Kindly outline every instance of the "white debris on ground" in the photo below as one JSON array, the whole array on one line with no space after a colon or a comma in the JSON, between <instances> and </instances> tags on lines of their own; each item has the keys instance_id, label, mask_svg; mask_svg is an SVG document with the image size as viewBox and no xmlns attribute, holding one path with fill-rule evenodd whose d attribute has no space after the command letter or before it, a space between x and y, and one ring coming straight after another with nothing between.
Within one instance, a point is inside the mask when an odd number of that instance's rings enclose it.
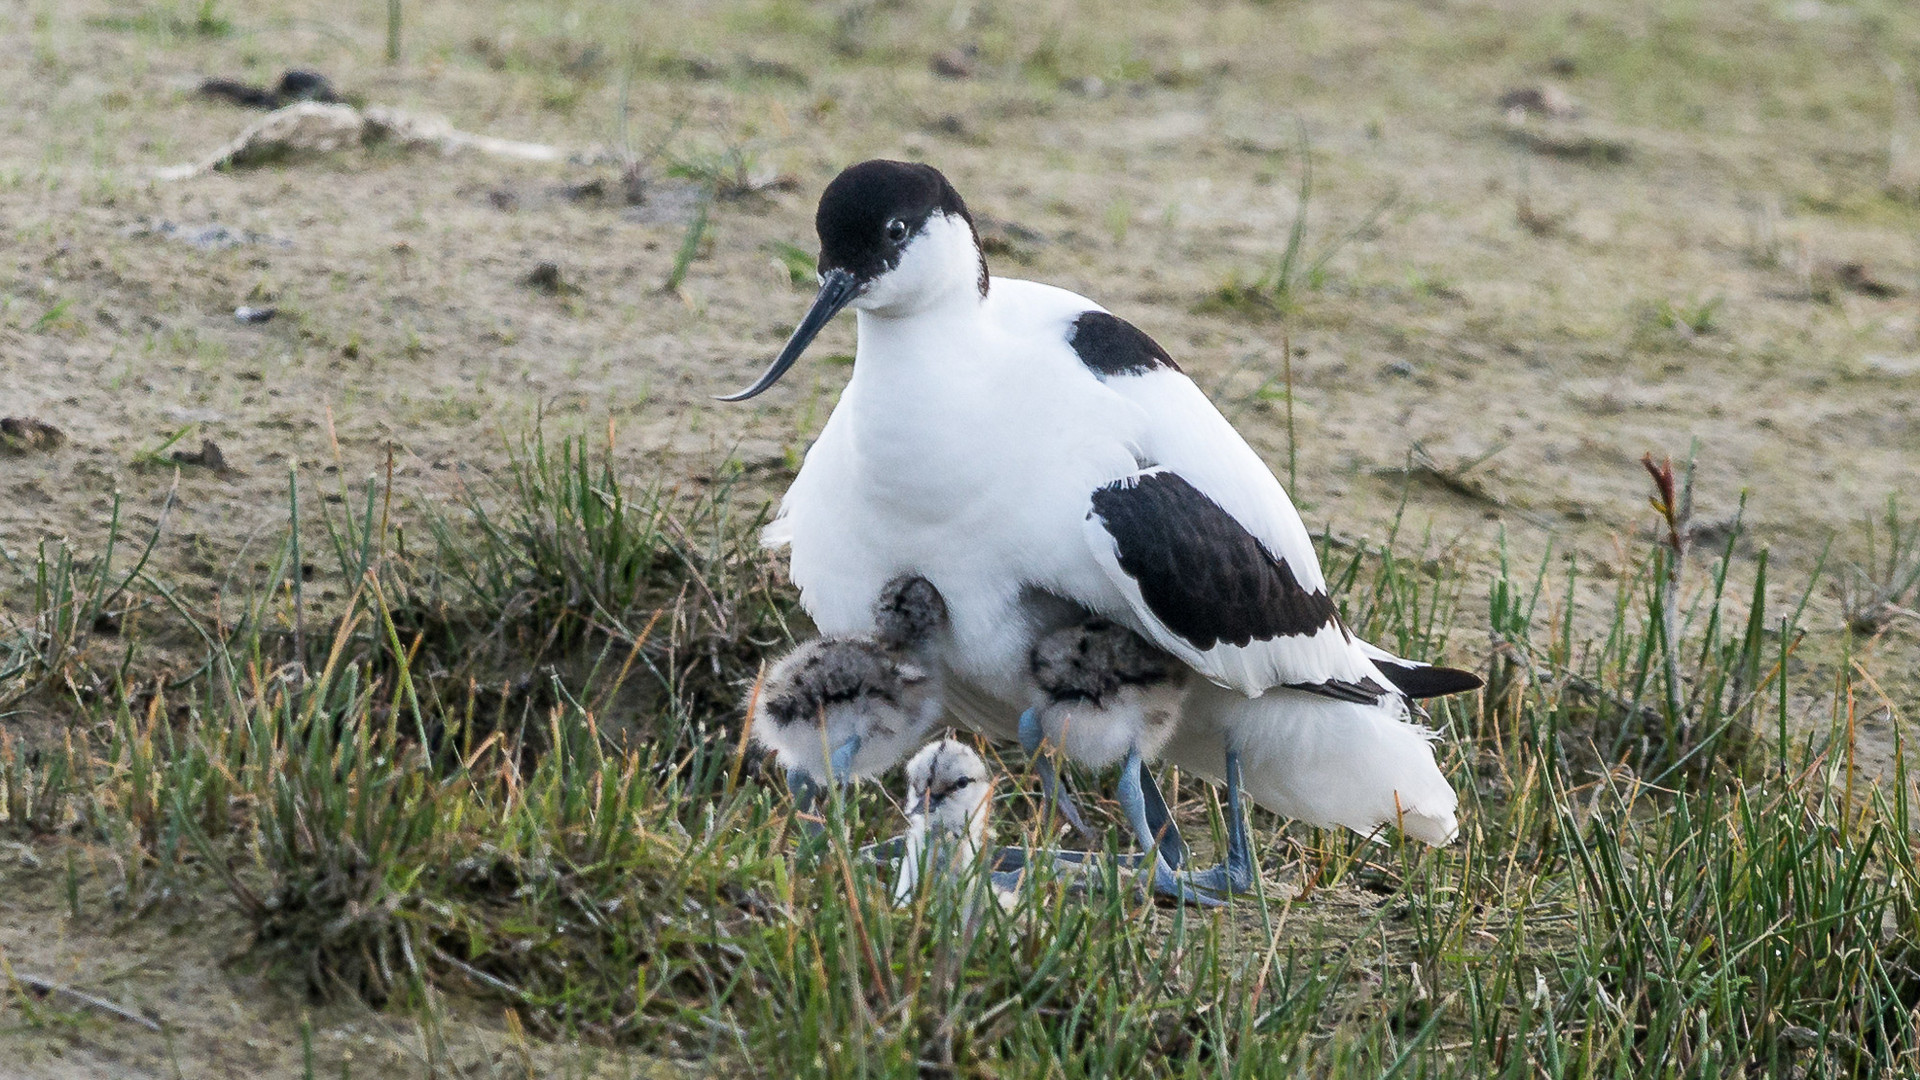
<instances>
[{"instance_id":1,"label":"white debris on ground","mask_svg":"<svg viewBox=\"0 0 1920 1080\"><path fill-rule=\"evenodd\" d=\"M368 142L396 141L408 147L434 147L444 154L454 154L471 149L489 155L539 162L562 162L571 157L560 148L549 145L509 140L457 130L443 117L415 114L380 106L370 106L365 111Z\"/></svg>"},{"instance_id":2,"label":"white debris on ground","mask_svg":"<svg viewBox=\"0 0 1920 1080\"><path fill-rule=\"evenodd\" d=\"M408 149L431 149L447 156L467 151L534 162L568 161L569 153L552 145L514 141L460 131L442 117L415 114L383 106L370 106L363 110L346 104L301 101L273 111L248 126L235 138L198 162L156 170L155 179L177 181L213 171L246 168L285 160L329 154L357 146L396 144Z\"/></svg>"}]
</instances>

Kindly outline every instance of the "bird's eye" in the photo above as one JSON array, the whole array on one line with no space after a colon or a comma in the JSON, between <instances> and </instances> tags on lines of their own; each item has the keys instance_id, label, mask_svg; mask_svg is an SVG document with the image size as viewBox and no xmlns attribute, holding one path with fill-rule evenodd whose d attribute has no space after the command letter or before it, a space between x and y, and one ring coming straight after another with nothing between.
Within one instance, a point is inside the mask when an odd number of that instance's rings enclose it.
<instances>
[{"instance_id":1,"label":"bird's eye","mask_svg":"<svg viewBox=\"0 0 1920 1080\"><path fill-rule=\"evenodd\" d=\"M906 238L908 231L907 225L901 220L896 218L888 221L885 227L885 233L888 240L893 243L898 244Z\"/></svg>"},{"instance_id":2,"label":"bird's eye","mask_svg":"<svg viewBox=\"0 0 1920 1080\"><path fill-rule=\"evenodd\" d=\"M969 785L974 781L970 778L962 778L928 791L931 802L941 802L959 790Z\"/></svg>"}]
</instances>

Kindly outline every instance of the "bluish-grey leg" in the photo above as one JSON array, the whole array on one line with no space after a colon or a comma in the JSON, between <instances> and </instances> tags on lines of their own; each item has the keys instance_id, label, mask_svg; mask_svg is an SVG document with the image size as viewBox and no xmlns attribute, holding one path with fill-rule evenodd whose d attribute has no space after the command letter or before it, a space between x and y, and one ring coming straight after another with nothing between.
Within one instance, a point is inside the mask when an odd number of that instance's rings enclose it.
<instances>
[{"instance_id":1,"label":"bluish-grey leg","mask_svg":"<svg viewBox=\"0 0 1920 1080\"><path fill-rule=\"evenodd\" d=\"M1254 877L1250 838L1241 799L1241 773L1238 753L1230 749L1226 752L1226 778L1228 798L1228 829L1226 858L1221 864L1190 876L1189 880L1198 887L1221 892L1244 893L1251 890Z\"/></svg>"},{"instance_id":2,"label":"bluish-grey leg","mask_svg":"<svg viewBox=\"0 0 1920 1080\"><path fill-rule=\"evenodd\" d=\"M1029 757L1036 756L1044 738L1044 734L1039 722L1037 709L1029 708L1020 715L1018 722L1018 737L1023 750Z\"/></svg>"},{"instance_id":3,"label":"bluish-grey leg","mask_svg":"<svg viewBox=\"0 0 1920 1080\"><path fill-rule=\"evenodd\" d=\"M1177 870L1185 864L1187 849L1173 816L1155 779L1144 760L1138 769L1144 800L1146 821L1157 842L1156 846L1170 867Z\"/></svg>"},{"instance_id":4,"label":"bluish-grey leg","mask_svg":"<svg viewBox=\"0 0 1920 1080\"><path fill-rule=\"evenodd\" d=\"M1200 890L1174 873L1155 845L1154 832L1149 825L1143 788L1140 756L1137 749L1131 750L1122 770L1118 791L1118 798L1142 849L1152 861L1152 887L1155 892L1204 907L1223 906L1223 901Z\"/></svg>"},{"instance_id":5,"label":"bluish-grey leg","mask_svg":"<svg viewBox=\"0 0 1920 1080\"><path fill-rule=\"evenodd\" d=\"M992 866L996 872L1012 872L1025 870L1032 864L1034 853L1020 847L1004 847L992 853ZM1060 867L1088 867L1096 865L1105 857L1101 851L1079 851L1059 849L1042 849L1039 854L1051 859ZM1129 868L1137 867L1144 862L1145 856L1138 852L1118 852L1113 858L1118 865ZM885 853L884 845L893 842L889 841L871 846L876 853Z\"/></svg>"},{"instance_id":6,"label":"bluish-grey leg","mask_svg":"<svg viewBox=\"0 0 1920 1080\"><path fill-rule=\"evenodd\" d=\"M1023 749L1034 763L1035 769L1041 778L1049 808L1057 807L1071 826L1096 847L1102 842L1101 834L1088 826L1080 814L1070 794L1060 780L1055 766L1050 756L1039 753L1044 736L1039 722L1037 710L1029 708L1020 716L1018 732Z\"/></svg>"},{"instance_id":7,"label":"bluish-grey leg","mask_svg":"<svg viewBox=\"0 0 1920 1080\"><path fill-rule=\"evenodd\" d=\"M1051 808L1058 805L1071 825L1093 841L1097 849L1101 835L1087 826L1060 780L1050 758L1039 753L1043 737L1036 709L1027 709L1019 719L1018 732L1022 747L1033 761L1042 781L1050 820ZM993 869L999 873L1023 872L1037 860L1050 859L1060 868L1072 868L1091 864L1098 857L1096 852L1046 848L1029 849L1014 847L997 849L991 856Z\"/></svg>"},{"instance_id":8,"label":"bluish-grey leg","mask_svg":"<svg viewBox=\"0 0 1920 1080\"><path fill-rule=\"evenodd\" d=\"M994 888L1009 891L1018 891L1023 878L1023 872L1018 870L1005 871L995 870L989 874L991 884Z\"/></svg>"},{"instance_id":9,"label":"bluish-grey leg","mask_svg":"<svg viewBox=\"0 0 1920 1080\"><path fill-rule=\"evenodd\" d=\"M808 835L818 835L824 830L820 820L828 801L826 788L816 779L804 771L796 768L788 768L786 774L801 829ZM826 783L837 785L844 784L851 770L851 764L860 747L860 738L853 735L829 754L830 775Z\"/></svg>"},{"instance_id":10,"label":"bluish-grey leg","mask_svg":"<svg viewBox=\"0 0 1920 1080\"><path fill-rule=\"evenodd\" d=\"M808 836L818 835L824 830L816 811L821 802L823 791L810 775L799 769L789 767L786 771L786 778L793 800L799 826Z\"/></svg>"},{"instance_id":11,"label":"bluish-grey leg","mask_svg":"<svg viewBox=\"0 0 1920 1080\"><path fill-rule=\"evenodd\" d=\"M852 735L832 751L830 758L831 782L844 785L851 778L852 764L861 746L861 738L857 735Z\"/></svg>"}]
</instances>

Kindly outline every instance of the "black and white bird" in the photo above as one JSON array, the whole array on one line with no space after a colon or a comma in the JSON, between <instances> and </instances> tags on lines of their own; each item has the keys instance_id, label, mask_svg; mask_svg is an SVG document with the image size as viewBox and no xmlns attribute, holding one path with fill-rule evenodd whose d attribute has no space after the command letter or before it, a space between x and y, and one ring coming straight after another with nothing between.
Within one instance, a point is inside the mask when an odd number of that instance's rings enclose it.
<instances>
[{"instance_id":1,"label":"black and white bird","mask_svg":"<svg viewBox=\"0 0 1920 1080\"><path fill-rule=\"evenodd\" d=\"M918 747L942 716L940 661L933 653L948 618L943 598L925 578L903 574L886 583L870 601L869 621L862 631L817 639L800 645L774 665L749 697L748 720L751 736L783 765L803 810L809 809L822 785L876 776L894 767Z\"/></svg>"},{"instance_id":2,"label":"black and white bird","mask_svg":"<svg viewBox=\"0 0 1920 1080\"><path fill-rule=\"evenodd\" d=\"M909 903L924 881L937 874L964 879L972 871L986 847L993 784L985 763L972 748L954 738L944 738L924 746L909 762L906 769L908 829L893 892L896 904Z\"/></svg>"},{"instance_id":3,"label":"black and white bird","mask_svg":"<svg viewBox=\"0 0 1920 1080\"><path fill-rule=\"evenodd\" d=\"M1196 673L1163 756L1185 770L1225 782L1237 816L1240 790L1284 816L1372 833L1388 824L1435 845L1454 837L1456 800L1411 698L1477 687L1473 675L1403 662L1356 639L1340 619L1304 524L1272 472L1154 339L1086 298L1048 285L991 276L965 203L940 172L926 165L874 160L847 168L825 190L816 215L821 291L765 375L729 400L749 399L776 383L835 314L849 306L859 314L854 372L765 535L768 543L791 545L791 573L807 610L825 634L870 633L874 597L900 573L924 575L947 601L946 700L959 718L982 734L1010 741L1033 690L1029 660L1035 641L1092 613L1128 627ZM1222 865L1185 880L1215 890L1247 888L1252 858L1240 831Z\"/></svg>"}]
</instances>

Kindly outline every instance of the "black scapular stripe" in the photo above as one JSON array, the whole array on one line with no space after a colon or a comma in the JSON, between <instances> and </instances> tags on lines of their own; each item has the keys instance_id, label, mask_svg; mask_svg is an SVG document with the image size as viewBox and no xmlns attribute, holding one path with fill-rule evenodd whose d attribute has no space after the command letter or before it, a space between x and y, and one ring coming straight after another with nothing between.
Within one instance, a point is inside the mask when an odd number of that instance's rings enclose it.
<instances>
[{"instance_id":1,"label":"black scapular stripe","mask_svg":"<svg viewBox=\"0 0 1920 1080\"><path fill-rule=\"evenodd\" d=\"M1158 368L1180 370L1167 352L1151 337L1128 322L1105 312L1087 311L1076 317L1069 335L1069 343L1086 367L1102 378L1125 375L1139 375Z\"/></svg>"},{"instance_id":2,"label":"black scapular stripe","mask_svg":"<svg viewBox=\"0 0 1920 1080\"><path fill-rule=\"evenodd\" d=\"M1445 667L1395 663L1376 660L1375 665L1397 689L1411 698L1420 699L1438 697L1475 690L1484 686L1483 680L1471 672Z\"/></svg>"},{"instance_id":3,"label":"black scapular stripe","mask_svg":"<svg viewBox=\"0 0 1920 1080\"><path fill-rule=\"evenodd\" d=\"M1176 473L1158 472L1114 482L1095 491L1091 509L1114 539L1120 568L1137 581L1147 606L1164 625L1202 651L1222 642L1238 646L1282 636L1309 636L1338 621L1334 604L1325 592L1305 590L1285 560L1276 557L1223 508Z\"/></svg>"}]
</instances>

